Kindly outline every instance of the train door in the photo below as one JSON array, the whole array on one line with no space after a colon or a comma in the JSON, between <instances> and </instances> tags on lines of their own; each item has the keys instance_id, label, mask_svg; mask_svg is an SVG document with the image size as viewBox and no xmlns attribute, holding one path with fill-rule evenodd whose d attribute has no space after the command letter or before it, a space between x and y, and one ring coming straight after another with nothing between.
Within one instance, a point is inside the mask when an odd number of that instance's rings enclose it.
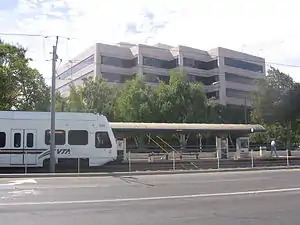
<instances>
[{"instance_id":1,"label":"train door","mask_svg":"<svg viewBox=\"0 0 300 225\"><path fill-rule=\"evenodd\" d=\"M10 164L12 165L19 165L23 164L24 158L24 148L23 129L15 129L11 130L11 145Z\"/></svg>"},{"instance_id":2,"label":"train door","mask_svg":"<svg viewBox=\"0 0 300 225\"><path fill-rule=\"evenodd\" d=\"M32 129L28 129L24 130L24 161L23 163L27 165L31 165L36 164L36 154L27 154L29 153L33 153L32 149L33 150L36 150L36 144L37 140L36 135L37 135L37 131Z\"/></svg>"},{"instance_id":3,"label":"train door","mask_svg":"<svg viewBox=\"0 0 300 225\"><path fill-rule=\"evenodd\" d=\"M33 152L29 150L34 150L36 147L36 136L37 132L36 130L26 129L14 129L12 130L11 131L11 137L12 144L11 142L12 149L11 147L10 164L13 165L36 164L36 156L33 154L29 154Z\"/></svg>"}]
</instances>

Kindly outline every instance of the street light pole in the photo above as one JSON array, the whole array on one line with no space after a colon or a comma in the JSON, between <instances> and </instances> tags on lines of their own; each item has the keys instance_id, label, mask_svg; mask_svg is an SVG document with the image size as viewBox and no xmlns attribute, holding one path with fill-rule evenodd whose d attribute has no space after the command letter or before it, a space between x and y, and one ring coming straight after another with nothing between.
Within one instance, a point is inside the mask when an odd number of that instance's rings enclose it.
<instances>
[{"instance_id":1,"label":"street light pole","mask_svg":"<svg viewBox=\"0 0 300 225\"><path fill-rule=\"evenodd\" d=\"M54 47L53 45L52 58L52 78L51 97L51 124L50 143L50 173L55 173L55 166L56 162L55 155L55 104L56 98L55 94L56 90L56 66L57 54L58 36L56 38L56 43Z\"/></svg>"}]
</instances>

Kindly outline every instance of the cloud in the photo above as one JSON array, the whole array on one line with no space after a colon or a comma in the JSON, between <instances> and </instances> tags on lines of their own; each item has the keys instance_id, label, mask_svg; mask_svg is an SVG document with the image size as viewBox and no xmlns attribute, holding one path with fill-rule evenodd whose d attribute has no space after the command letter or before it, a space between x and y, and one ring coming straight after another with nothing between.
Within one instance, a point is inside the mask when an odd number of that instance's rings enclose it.
<instances>
[{"instance_id":1,"label":"cloud","mask_svg":"<svg viewBox=\"0 0 300 225\"><path fill-rule=\"evenodd\" d=\"M125 1L117 0L104 1L86 0L19 0L18 5L5 11L0 11L0 26L3 32L30 33L38 33L46 35L59 35L74 38L70 40L60 39L59 44L59 56L65 63L85 48L96 42L114 43L123 42L143 43L147 42L152 43L159 42L171 45L176 45L180 44L202 49L208 49L220 46L230 48L248 53L265 57L267 62L286 64L300 64L299 60L300 52L298 41L300 37L300 31L295 25L300 19L297 1L291 0L279 1L262 1L254 0L250 1L230 0L225 1L221 0L204 1L194 0L177 1L165 0L129 0ZM55 38L11 37L4 38L11 42L19 42L29 49L28 54L34 59L33 66L37 67L48 79L51 74L51 66L47 60L51 58L50 54ZM284 71L289 73L299 82L298 75L300 68L273 64Z\"/></svg>"}]
</instances>

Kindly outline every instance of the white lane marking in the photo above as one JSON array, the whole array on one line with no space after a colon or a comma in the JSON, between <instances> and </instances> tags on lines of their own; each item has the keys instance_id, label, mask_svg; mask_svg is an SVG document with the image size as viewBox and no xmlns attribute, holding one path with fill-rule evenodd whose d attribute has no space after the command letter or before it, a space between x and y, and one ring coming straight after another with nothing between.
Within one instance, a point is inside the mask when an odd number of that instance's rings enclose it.
<instances>
[{"instance_id":1,"label":"white lane marking","mask_svg":"<svg viewBox=\"0 0 300 225\"><path fill-rule=\"evenodd\" d=\"M37 192L36 191L31 189L32 190L25 190L15 191L9 192L7 193L12 195L11 196L7 196L11 198L15 197L19 197L31 195L37 195Z\"/></svg>"},{"instance_id":2,"label":"white lane marking","mask_svg":"<svg viewBox=\"0 0 300 225\"><path fill-rule=\"evenodd\" d=\"M32 179L22 179L24 180L20 180L8 181L8 183L0 184L0 186L11 186L23 184L27 183L36 184L37 182L36 180Z\"/></svg>"},{"instance_id":3,"label":"white lane marking","mask_svg":"<svg viewBox=\"0 0 300 225\"><path fill-rule=\"evenodd\" d=\"M9 195L3 196L0 198L2 200L8 199L12 199L16 197L24 197L29 195L33 196L37 195L37 192L34 190L23 190L19 191L16 191L8 192Z\"/></svg>"},{"instance_id":4,"label":"white lane marking","mask_svg":"<svg viewBox=\"0 0 300 225\"><path fill-rule=\"evenodd\" d=\"M83 188L106 188L112 186L110 185L100 185L97 184L93 185L76 185L70 186L72 185L64 186L49 185L47 186L36 186L35 189L52 189L50 190L55 189L73 189L80 188L78 189Z\"/></svg>"},{"instance_id":5,"label":"white lane marking","mask_svg":"<svg viewBox=\"0 0 300 225\"><path fill-rule=\"evenodd\" d=\"M36 184L38 182L36 180L32 179L26 179L22 180L18 180L12 181L9 183L12 185L18 185L28 183L32 184Z\"/></svg>"},{"instance_id":6,"label":"white lane marking","mask_svg":"<svg viewBox=\"0 0 300 225\"><path fill-rule=\"evenodd\" d=\"M0 187L2 190L4 186L4 190L8 188L8 189L16 189L17 184L18 185L27 184L37 184L37 181L33 179L24 179L20 180L8 181L8 183L0 184ZM19 196L24 196L30 194L37 194L32 190L22 190L20 191L14 191L6 193L9 195L7 195L1 196L0 199L7 199ZM5 188L6 186L7 188Z\"/></svg>"},{"instance_id":7,"label":"white lane marking","mask_svg":"<svg viewBox=\"0 0 300 225\"><path fill-rule=\"evenodd\" d=\"M87 204L104 203L127 202L139 201L162 200L170 200L183 199L194 198L217 197L222 197L233 196L248 195L263 194L274 193L293 192L300 191L300 187L295 188L277 189L261 190L251 191L237 192L221 193L199 194L188 195L168 196L149 197L131 198L124 198L110 199L88 200L61 201L55 201L33 202L26 202L4 203L0 203L0 206L5 206L7 207L12 206L17 206L40 205L51 205L74 204Z\"/></svg>"}]
</instances>

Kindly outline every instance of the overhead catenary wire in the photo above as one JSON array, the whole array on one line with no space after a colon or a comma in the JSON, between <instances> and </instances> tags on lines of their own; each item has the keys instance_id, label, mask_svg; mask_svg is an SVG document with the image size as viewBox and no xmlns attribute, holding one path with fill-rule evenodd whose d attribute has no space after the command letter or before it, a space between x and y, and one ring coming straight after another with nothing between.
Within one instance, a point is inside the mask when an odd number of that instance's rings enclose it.
<instances>
[{"instance_id":1,"label":"overhead catenary wire","mask_svg":"<svg viewBox=\"0 0 300 225\"><path fill-rule=\"evenodd\" d=\"M16 36L31 37L47 37L46 35L38 34L22 33L6 33L0 32L0 35L7 36ZM55 37L54 35L53 37Z\"/></svg>"},{"instance_id":2,"label":"overhead catenary wire","mask_svg":"<svg viewBox=\"0 0 300 225\"><path fill-rule=\"evenodd\" d=\"M68 40L74 39L78 39L76 38L66 36L50 35L39 34L27 33L6 33L0 32L0 35L9 36L15 36L34 37L39 37L50 38L50 37L54 38L58 37L60 38L64 38ZM300 68L300 64L290 64L275 62L266 61L263 63L268 64L270 64L274 65L290 67L295 67ZM242 60L246 62L253 62L262 63L262 61L260 60L253 60L245 58L239 57L231 57L229 58L240 60ZM199 51L198 55L202 55L214 57L227 57L213 54L209 54L201 53ZM254 57L256 57L264 59L264 58L246 53L242 52L239 53L244 54ZM83 60L68 59L67 62L71 61L75 62L79 62ZM43 60L41 61L45 61L47 60ZM38 60L33 60L36 61Z\"/></svg>"},{"instance_id":3,"label":"overhead catenary wire","mask_svg":"<svg viewBox=\"0 0 300 225\"><path fill-rule=\"evenodd\" d=\"M73 39L75 38L67 37L68 36L52 35L37 34L33 33L12 33L0 32L0 35L5 36L10 36L27 37L35 37L52 38L56 38L56 37L69 39Z\"/></svg>"}]
</instances>

